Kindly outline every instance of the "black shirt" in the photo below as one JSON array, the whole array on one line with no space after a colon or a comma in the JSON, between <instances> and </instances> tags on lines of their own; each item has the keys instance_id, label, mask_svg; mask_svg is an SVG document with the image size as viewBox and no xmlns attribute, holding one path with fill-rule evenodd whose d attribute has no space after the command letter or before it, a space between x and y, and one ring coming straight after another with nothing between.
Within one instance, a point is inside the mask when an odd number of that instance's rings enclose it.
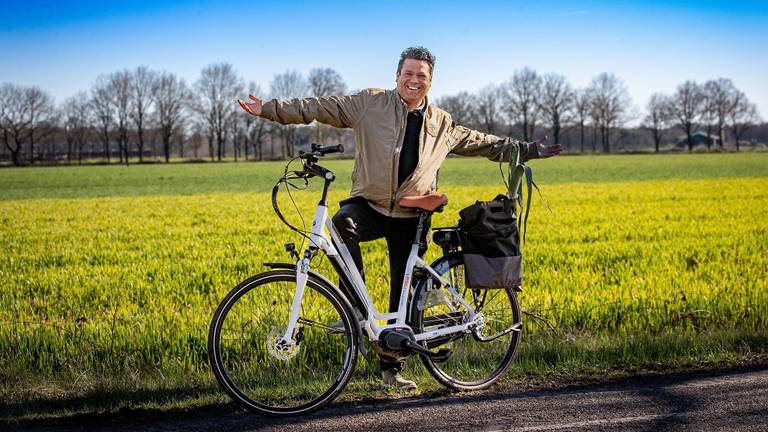
<instances>
[{"instance_id":1,"label":"black shirt","mask_svg":"<svg viewBox=\"0 0 768 432\"><path fill-rule=\"evenodd\" d=\"M423 122L423 110L419 109L408 113L405 134L400 154L398 174L398 187L412 174L418 164L419 154L419 136Z\"/></svg>"}]
</instances>

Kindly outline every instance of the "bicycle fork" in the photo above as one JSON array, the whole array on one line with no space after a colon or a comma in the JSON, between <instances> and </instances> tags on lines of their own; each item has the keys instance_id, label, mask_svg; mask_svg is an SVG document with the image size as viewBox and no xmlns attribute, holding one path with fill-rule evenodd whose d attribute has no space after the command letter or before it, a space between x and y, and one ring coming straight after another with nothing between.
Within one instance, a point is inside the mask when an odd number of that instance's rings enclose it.
<instances>
[{"instance_id":1,"label":"bicycle fork","mask_svg":"<svg viewBox=\"0 0 768 432\"><path fill-rule=\"evenodd\" d=\"M308 274L307 270L309 265L309 257L307 257L308 253L305 253L305 257L297 263L296 274L296 287L293 298L289 320L284 334L278 343L289 345L293 345L293 334L297 325L301 308L301 303L308 278Z\"/></svg>"},{"instance_id":2,"label":"bicycle fork","mask_svg":"<svg viewBox=\"0 0 768 432\"><path fill-rule=\"evenodd\" d=\"M296 287L292 303L290 315L286 329L282 337L278 343L292 345L293 343L293 335L300 315L303 296L309 276L309 266L312 259L320 248L328 243L323 233L323 229L324 223L328 216L327 206L325 205L325 192L322 200L316 208L309 240L309 246L304 252L303 258L296 263ZM329 182L326 180L326 189Z\"/></svg>"}]
</instances>

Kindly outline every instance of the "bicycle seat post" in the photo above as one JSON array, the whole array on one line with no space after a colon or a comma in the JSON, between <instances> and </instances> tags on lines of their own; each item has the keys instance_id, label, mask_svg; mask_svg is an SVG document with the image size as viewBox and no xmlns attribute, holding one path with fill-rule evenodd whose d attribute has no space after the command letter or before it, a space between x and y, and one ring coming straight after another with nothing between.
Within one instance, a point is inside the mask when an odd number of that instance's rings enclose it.
<instances>
[{"instance_id":1,"label":"bicycle seat post","mask_svg":"<svg viewBox=\"0 0 768 432\"><path fill-rule=\"evenodd\" d=\"M414 243L422 246L421 238L424 226L424 223L429 216L430 216L431 212L419 208L418 212L419 218L417 226L415 238Z\"/></svg>"}]
</instances>

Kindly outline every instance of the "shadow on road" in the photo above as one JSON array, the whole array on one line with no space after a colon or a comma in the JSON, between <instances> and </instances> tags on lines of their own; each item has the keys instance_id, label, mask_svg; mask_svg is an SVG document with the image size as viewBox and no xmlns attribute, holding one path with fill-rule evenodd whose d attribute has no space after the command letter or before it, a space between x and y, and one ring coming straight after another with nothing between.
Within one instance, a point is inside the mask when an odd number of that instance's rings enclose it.
<instances>
[{"instance_id":1,"label":"shadow on road","mask_svg":"<svg viewBox=\"0 0 768 432\"><path fill-rule=\"evenodd\" d=\"M513 408L516 400L554 397L589 392L595 393L633 389L649 400L651 404L658 407L658 418L644 424L644 430L652 431L681 430L688 422L687 416L674 414L695 411L700 404L693 396L677 394L671 387L694 380L768 369L768 365L754 365L740 368L663 376L643 376L597 384L572 385L555 389L530 390L517 392L507 389L465 393L434 392L413 397L369 400L364 402L351 402L335 403L311 415L290 419L266 418L242 411L233 403L207 406L190 409L135 409L125 408L109 414L78 414L64 418L5 422L4 431L14 427L20 430L43 429L77 429L86 430L103 428L112 430L153 428L166 429L190 429L183 426L192 422L197 426L191 428L243 431L284 426L298 427L318 421L381 413L397 413L403 409L413 410L436 407L460 407L466 403L479 404L506 401ZM93 406L99 395L93 394L86 397L59 401L35 401L24 404L8 405L0 403L0 413L33 413L40 408L49 413L52 409L82 410ZM166 390L154 392L126 392L122 395L108 394L109 398L115 400L151 400L155 401L204 396L216 393L216 389L188 389ZM607 412L630 412L632 407L619 405L615 402L608 402Z\"/></svg>"}]
</instances>

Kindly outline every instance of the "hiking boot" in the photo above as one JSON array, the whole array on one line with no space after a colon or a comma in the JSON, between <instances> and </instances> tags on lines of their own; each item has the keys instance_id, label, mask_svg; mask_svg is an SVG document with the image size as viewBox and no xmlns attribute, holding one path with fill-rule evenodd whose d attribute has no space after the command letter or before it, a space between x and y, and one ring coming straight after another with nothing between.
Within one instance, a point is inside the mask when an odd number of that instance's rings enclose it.
<instances>
[{"instance_id":1,"label":"hiking boot","mask_svg":"<svg viewBox=\"0 0 768 432\"><path fill-rule=\"evenodd\" d=\"M391 387L403 389L417 389L417 386L415 382L410 380L405 379L398 370L394 369L382 371L383 382L386 387Z\"/></svg>"}]
</instances>

